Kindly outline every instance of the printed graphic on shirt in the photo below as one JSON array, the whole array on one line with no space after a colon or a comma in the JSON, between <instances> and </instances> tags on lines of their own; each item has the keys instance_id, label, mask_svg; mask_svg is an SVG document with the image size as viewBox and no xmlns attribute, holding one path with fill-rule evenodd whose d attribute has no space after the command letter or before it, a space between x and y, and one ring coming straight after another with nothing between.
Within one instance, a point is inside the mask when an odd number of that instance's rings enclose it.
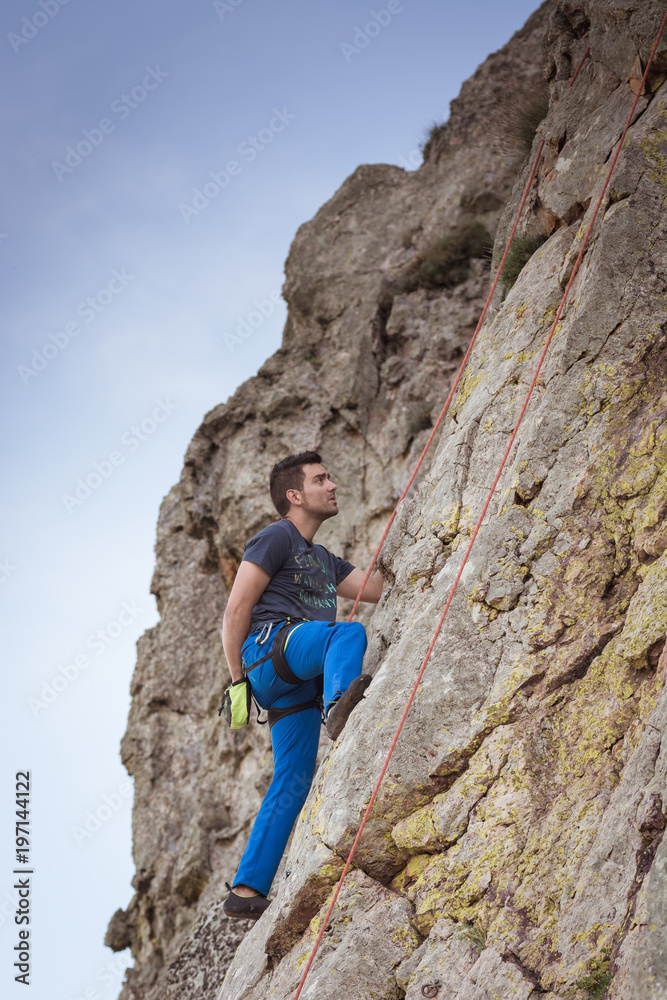
<instances>
[{"instance_id":1,"label":"printed graphic on shirt","mask_svg":"<svg viewBox=\"0 0 667 1000\"><path fill-rule=\"evenodd\" d=\"M330 582L327 566L322 559L310 553L299 553L294 555L292 561L305 572L294 573L293 578L295 585L299 587L299 600L310 608L336 608L336 586Z\"/></svg>"},{"instance_id":2,"label":"printed graphic on shirt","mask_svg":"<svg viewBox=\"0 0 667 1000\"><path fill-rule=\"evenodd\" d=\"M299 599L310 607L325 608L336 608L336 586L328 580L328 572L324 561L309 553L295 555L293 560L299 567L319 570L319 575L300 572L294 574L294 583L299 586Z\"/></svg>"}]
</instances>

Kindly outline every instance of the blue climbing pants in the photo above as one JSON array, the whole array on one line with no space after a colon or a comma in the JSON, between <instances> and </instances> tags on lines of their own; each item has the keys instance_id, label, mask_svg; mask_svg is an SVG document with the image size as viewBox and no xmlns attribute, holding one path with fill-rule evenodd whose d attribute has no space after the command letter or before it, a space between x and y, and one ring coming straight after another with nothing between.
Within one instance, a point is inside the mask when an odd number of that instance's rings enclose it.
<instances>
[{"instance_id":1,"label":"blue climbing pants","mask_svg":"<svg viewBox=\"0 0 667 1000\"><path fill-rule=\"evenodd\" d=\"M268 894L295 821L306 799L314 775L321 722L319 709L311 708L290 715L276 721L271 730L274 764L273 778L256 818L233 884L249 886L264 895ZM360 673L367 642L364 627L359 623L338 623L333 625L313 621L295 626L288 635L285 647L285 657L290 668L305 683L297 687L282 680L276 674L270 658L247 674L258 705L265 709L286 707L317 699L319 690L317 678L323 674L325 708L329 707ZM271 640L263 645L256 645L259 631L250 634L243 647L243 659L246 670L269 651ZM282 623L274 625L273 636Z\"/></svg>"}]
</instances>

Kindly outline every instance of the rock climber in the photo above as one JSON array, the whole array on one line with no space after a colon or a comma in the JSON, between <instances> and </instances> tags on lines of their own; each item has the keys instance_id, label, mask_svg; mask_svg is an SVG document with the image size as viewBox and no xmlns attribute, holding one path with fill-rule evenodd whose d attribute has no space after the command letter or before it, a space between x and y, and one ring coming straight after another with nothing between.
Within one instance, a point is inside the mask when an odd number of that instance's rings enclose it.
<instances>
[{"instance_id":1,"label":"rock climber","mask_svg":"<svg viewBox=\"0 0 667 1000\"><path fill-rule=\"evenodd\" d=\"M357 622L336 623L337 596L355 599L366 575L361 570L312 541L321 523L338 514L335 485L316 451L309 451L287 457L274 466L270 476L270 496L281 519L264 528L248 542L230 594L222 625L222 641L232 680L231 690L248 681L257 704L268 711L274 759L273 779L261 805L223 911L229 916L257 920L270 904L267 896L293 826L307 796L314 775L323 707L328 736L335 740L372 679L360 673L367 642L364 626ZM375 571L362 592L361 601L376 603L382 594L383 576Z\"/></svg>"}]
</instances>

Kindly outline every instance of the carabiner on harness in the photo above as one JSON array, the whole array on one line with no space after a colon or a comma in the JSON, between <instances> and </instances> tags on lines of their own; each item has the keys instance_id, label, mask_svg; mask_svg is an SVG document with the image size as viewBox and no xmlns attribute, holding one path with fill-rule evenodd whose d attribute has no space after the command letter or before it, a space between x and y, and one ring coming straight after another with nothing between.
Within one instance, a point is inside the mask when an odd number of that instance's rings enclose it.
<instances>
[{"instance_id":1,"label":"carabiner on harness","mask_svg":"<svg viewBox=\"0 0 667 1000\"><path fill-rule=\"evenodd\" d=\"M261 629L259 634L255 640L255 644L260 645L264 645L268 640L270 636L273 626L273 622L268 622L263 625Z\"/></svg>"}]
</instances>

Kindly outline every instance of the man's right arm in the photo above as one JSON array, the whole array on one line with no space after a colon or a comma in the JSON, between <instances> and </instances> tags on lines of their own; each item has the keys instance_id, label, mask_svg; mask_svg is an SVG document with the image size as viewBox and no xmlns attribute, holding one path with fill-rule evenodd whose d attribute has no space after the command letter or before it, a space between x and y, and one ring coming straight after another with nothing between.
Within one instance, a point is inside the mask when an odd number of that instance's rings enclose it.
<instances>
[{"instance_id":1,"label":"man's right arm","mask_svg":"<svg viewBox=\"0 0 667 1000\"><path fill-rule=\"evenodd\" d=\"M252 611L271 579L269 573L256 563L245 560L241 563L236 576L223 618L222 631L222 640L225 654L233 682L243 678L242 660L242 645L249 633Z\"/></svg>"}]
</instances>

